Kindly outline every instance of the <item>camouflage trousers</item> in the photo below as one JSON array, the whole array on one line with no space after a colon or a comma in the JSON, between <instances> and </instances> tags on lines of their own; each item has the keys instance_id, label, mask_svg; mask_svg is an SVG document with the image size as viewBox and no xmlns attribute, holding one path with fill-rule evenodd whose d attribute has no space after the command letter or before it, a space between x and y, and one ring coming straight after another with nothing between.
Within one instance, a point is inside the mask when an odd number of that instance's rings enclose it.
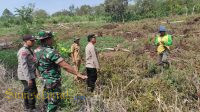
<instances>
[{"instance_id":1,"label":"camouflage trousers","mask_svg":"<svg viewBox=\"0 0 200 112\"><path fill-rule=\"evenodd\" d=\"M57 87L53 89L48 89L44 88L44 98L45 96L44 105L44 110L47 112L56 112L56 111L61 100L60 96L61 92L61 89L58 87Z\"/></svg>"}]
</instances>

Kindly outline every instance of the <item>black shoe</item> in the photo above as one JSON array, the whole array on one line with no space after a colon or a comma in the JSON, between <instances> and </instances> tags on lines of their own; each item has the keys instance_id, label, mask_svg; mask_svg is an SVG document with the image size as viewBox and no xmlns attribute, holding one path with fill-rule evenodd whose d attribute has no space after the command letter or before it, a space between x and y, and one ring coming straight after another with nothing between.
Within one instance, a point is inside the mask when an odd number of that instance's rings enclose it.
<instances>
[{"instance_id":1,"label":"black shoe","mask_svg":"<svg viewBox=\"0 0 200 112\"><path fill-rule=\"evenodd\" d=\"M89 87L88 86L87 91L92 93L94 90L94 88L93 87Z\"/></svg>"},{"instance_id":2,"label":"black shoe","mask_svg":"<svg viewBox=\"0 0 200 112\"><path fill-rule=\"evenodd\" d=\"M30 111L28 112L40 112L36 109L30 109Z\"/></svg>"},{"instance_id":3,"label":"black shoe","mask_svg":"<svg viewBox=\"0 0 200 112\"><path fill-rule=\"evenodd\" d=\"M156 63L156 66L163 66L163 62L158 62L160 63Z\"/></svg>"},{"instance_id":4,"label":"black shoe","mask_svg":"<svg viewBox=\"0 0 200 112\"><path fill-rule=\"evenodd\" d=\"M25 112L30 112L30 109L25 108L24 111Z\"/></svg>"}]
</instances>

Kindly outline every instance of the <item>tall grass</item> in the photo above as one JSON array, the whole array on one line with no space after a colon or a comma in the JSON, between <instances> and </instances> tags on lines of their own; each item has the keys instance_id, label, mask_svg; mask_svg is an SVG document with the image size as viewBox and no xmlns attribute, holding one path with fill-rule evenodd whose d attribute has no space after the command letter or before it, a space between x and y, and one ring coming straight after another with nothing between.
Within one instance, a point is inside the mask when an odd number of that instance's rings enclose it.
<instances>
[{"instance_id":1,"label":"tall grass","mask_svg":"<svg viewBox=\"0 0 200 112\"><path fill-rule=\"evenodd\" d=\"M1 51L0 52L0 62L3 63L4 63L5 67L11 69L17 68L16 67L18 63L17 62L17 51L15 50L3 50Z\"/></svg>"},{"instance_id":2,"label":"tall grass","mask_svg":"<svg viewBox=\"0 0 200 112\"><path fill-rule=\"evenodd\" d=\"M130 31L134 30L134 33L139 32L147 32L141 37L135 37L135 35L129 38L136 38L135 41L127 40L123 38L104 36L106 37L97 37L97 41L96 48L101 52L100 61L101 69L98 75L95 92L92 94L87 93L85 87L86 86L84 82L77 83L73 81L73 77L65 77L65 72L63 72L63 87L63 92L70 88L70 95L74 96L80 94L86 96L86 100L77 103L72 101L64 100L62 104L63 111L67 111L100 112L198 112L200 109L199 105L200 101L198 96L199 88L200 59L199 50L199 25L200 21L194 21L194 16L190 19L183 19L187 22L175 24L166 24L173 36L174 43L171 49L171 53L169 58L171 65L168 70L163 70L159 67L155 65L156 61L157 55L152 46L147 43L147 34L155 33L158 25L161 21L155 20L138 21L135 23L130 23L120 26L121 29L116 28L116 31L112 30L111 33L119 31ZM119 44L123 43L129 41L133 46L130 53L118 52L104 52L104 48L117 46ZM65 58L69 59L69 55L67 55L70 51L70 47L73 42L73 38L69 40L63 40L59 41L58 49ZM5 104L1 103L4 107L0 109L8 111L14 111L18 108L22 109L22 101L13 101L13 103L7 102ZM6 51L1 52L0 59L8 60L15 56L10 52L16 52L11 50L8 54ZM81 37L81 47L82 55L84 55L84 50L87 43L87 37ZM22 87L13 83L9 83L9 85L17 90L16 87ZM60 48L63 47L67 49L64 53ZM2 86L1 90L5 90L6 86ZM185 29L188 31L184 34ZM9 107L5 106L10 103ZM8 64L12 66L16 64ZM0 101L5 102L5 99ZM86 28L92 28L91 26ZM3 84L1 80L0 84ZM124 46L131 47L126 45Z\"/></svg>"},{"instance_id":3,"label":"tall grass","mask_svg":"<svg viewBox=\"0 0 200 112\"><path fill-rule=\"evenodd\" d=\"M107 20L108 19L104 16L95 16L89 15L86 15L82 16L58 16L49 18L47 21L51 23L64 23L79 22L84 22L93 21L98 22L96 21L101 22L103 22Z\"/></svg>"},{"instance_id":4,"label":"tall grass","mask_svg":"<svg viewBox=\"0 0 200 112\"><path fill-rule=\"evenodd\" d=\"M13 27L7 27L9 28L4 27L0 27L0 39L1 37L2 36L16 35L17 34L17 30L15 29L19 29L19 26L15 26Z\"/></svg>"},{"instance_id":5,"label":"tall grass","mask_svg":"<svg viewBox=\"0 0 200 112\"><path fill-rule=\"evenodd\" d=\"M97 39L97 41L96 45L95 45L98 52L106 51L105 50L105 48L111 48L115 47L119 44L123 43L124 41L124 39L120 37L111 37L107 36L109 37L99 37L95 38ZM64 57L69 57L70 55L69 56L71 46L73 43L74 39L69 39L71 40L63 41L63 40L59 42L58 43L58 48L60 52L61 52ZM86 45L88 44L87 37L83 37L81 38L80 38L81 54L83 57L84 55L84 53ZM68 50L65 52L63 52L61 48L64 48Z\"/></svg>"}]
</instances>

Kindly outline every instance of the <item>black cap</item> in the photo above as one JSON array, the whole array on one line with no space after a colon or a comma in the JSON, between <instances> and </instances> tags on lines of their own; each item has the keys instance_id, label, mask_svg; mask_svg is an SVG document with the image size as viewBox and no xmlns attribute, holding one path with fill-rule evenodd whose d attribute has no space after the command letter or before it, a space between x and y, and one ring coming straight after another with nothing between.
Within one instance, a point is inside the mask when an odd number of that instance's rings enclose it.
<instances>
[{"instance_id":1,"label":"black cap","mask_svg":"<svg viewBox=\"0 0 200 112\"><path fill-rule=\"evenodd\" d=\"M88 37L88 42L90 42L92 38L96 38L96 35L95 34L92 34L88 35L87 39Z\"/></svg>"},{"instance_id":2,"label":"black cap","mask_svg":"<svg viewBox=\"0 0 200 112\"><path fill-rule=\"evenodd\" d=\"M23 37L23 41L34 40L35 40L35 37L31 35L24 35Z\"/></svg>"}]
</instances>

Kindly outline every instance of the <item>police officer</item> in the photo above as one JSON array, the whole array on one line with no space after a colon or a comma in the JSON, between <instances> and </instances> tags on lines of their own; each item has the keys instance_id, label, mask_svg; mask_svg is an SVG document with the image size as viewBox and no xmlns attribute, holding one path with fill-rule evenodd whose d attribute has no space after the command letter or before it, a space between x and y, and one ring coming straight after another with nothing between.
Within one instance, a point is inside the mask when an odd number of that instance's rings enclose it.
<instances>
[{"instance_id":1,"label":"police officer","mask_svg":"<svg viewBox=\"0 0 200 112\"><path fill-rule=\"evenodd\" d=\"M88 40L88 43L85 49L86 57L86 67L88 79L87 80L88 90L89 92L93 92L95 88L95 84L97 79L97 70L98 72L100 68L97 52L97 50L96 50L94 45L96 44L96 36L95 34L91 34L87 36Z\"/></svg>"},{"instance_id":2,"label":"police officer","mask_svg":"<svg viewBox=\"0 0 200 112\"><path fill-rule=\"evenodd\" d=\"M64 68L66 71L75 75L80 78L85 79L88 77L86 76L84 76L79 73L72 67L68 64L65 61L56 50L52 48L53 40L53 34L50 32L41 31L40 33L39 31L39 39L41 43L41 47L40 45L36 50L35 48L35 53L37 60L37 68L40 74L44 80L45 84L44 88L45 104L45 110L47 110L47 112L54 112L56 111L58 107L58 103L60 102L59 94L61 93L61 88L60 90L61 84L61 72L60 67ZM49 97L49 95L47 99L47 95L49 94L54 94ZM53 96L55 97L50 97Z\"/></svg>"},{"instance_id":3,"label":"police officer","mask_svg":"<svg viewBox=\"0 0 200 112\"><path fill-rule=\"evenodd\" d=\"M22 84L23 84L24 88L23 94L25 111L35 111L35 106L36 100L34 96L35 95L37 94L37 89L35 81L36 76L35 75L35 71L36 69L34 65L36 60L35 59L32 51L31 48L34 44L35 42L35 38L31 35L26 35L23 37L24 45L20 50L19 50L17 54L18 60L18 79L21 80Z\"/></svg>"}]
</instances>

